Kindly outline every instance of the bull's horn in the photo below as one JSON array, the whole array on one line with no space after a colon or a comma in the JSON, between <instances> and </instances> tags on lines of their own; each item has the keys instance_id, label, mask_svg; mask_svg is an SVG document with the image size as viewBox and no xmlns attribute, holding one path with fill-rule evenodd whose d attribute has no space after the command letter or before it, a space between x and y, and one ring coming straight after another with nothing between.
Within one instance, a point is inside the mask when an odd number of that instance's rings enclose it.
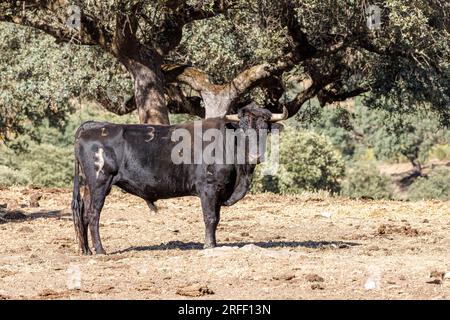
<instances>
[{"instance_id":1,"label":"bull's horn","mask_svg":"<svg viewBox=\"0 0 450 320\"><path fill-rule=\"evenodd\" d=\"M274 122L282 121L288 119L288 111L286 107L283 107L283 113L279 114L272 114L271 120L269 121Z\"/></svg>"},{"instance_id":2,"label":"bull's horn","mask_svg":"<svg viewBox=\"0 0 450 320\"><path fill-rule=\"evenodd\" d=\"M229 115L225 115L224 119L225 118L228 121L235 122L239 122L240 120L238 116L239 115L233 114Z\"/></svg>"}]
</instances>

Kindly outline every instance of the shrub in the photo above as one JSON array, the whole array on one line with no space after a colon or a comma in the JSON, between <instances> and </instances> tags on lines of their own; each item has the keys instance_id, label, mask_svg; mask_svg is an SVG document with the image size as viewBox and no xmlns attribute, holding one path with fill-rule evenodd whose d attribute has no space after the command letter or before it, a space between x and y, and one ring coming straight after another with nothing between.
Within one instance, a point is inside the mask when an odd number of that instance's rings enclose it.
<instances>
[{"instance_id":1,"label":"shrub","mask_svg":"<svg viewBox=\"0 0 450 320\"><path fill-rule=\"evenodd\" d=\"M439 160L439 161L443 161L449 159L450 159L450 145L448 144L438 144L432 148L430 152L431 156Z\"/></svg>"},{"instance_id":2,"label":"shrub","mask_svg":"<svg viewBox=\"0 0 450 320\"><path fill-rule=\"evenodd\" d=\"M305 191L327 190L333 192L339 191L339 179L343 176L344 170L344 165L340 155L334 150L329 140L323 136L307 131L297 131L287 127L280 138L280 164L278 172L273 176L263 176L261 165L257 168L254 179L253 192L295 193Z\"/></svg>"},{"instance_id":3,"label":"shrub","mask_svg":"<svg viewBox=\"0 0 450 320\"><path fill-rule=\"evenodd\" d=\"M18 170L15 170L6 166L2 165L0 165L0 187L7 187L21 185L26 185L30 182L26 175L22 172Z\"/></svg>"},{"instance_id":4,"label":"shrub","mask_svg":"<svg viewBox=\"0 0 450 320\"><path fill-rule=\"evenodd\" d=\"M287 172L284 166L280 165L276 175L263 175L262 170L262 166L257 166L254 176L252 188L252 192L257 193L271 192L272 193L298 193L302 190L298 190L294 189L293 174L289 172Z\"/></svg>"},{"instance_id":5,"label":"shrub","mask_svg":"<svg viewBox=\"0 0 450 320\"><path fill-rule=\"evenodd\" d=\"M360 198L383 199L391 199L393 195L392 183L390 177L380 173L373 161L368 163L361 163L352 168L347 171L346 176L342 184L341 195L351 198Z\"/></svg>"},{"instance_id":6,"label":"shrub","mask_svg":"<svg viewBox=\"0 0 450 320\"><path fill-rule=\"evenodd\" d=\"M23 171L27 172L32 184L37 186L50 187L67 187L72 183L74 166L73 152L73 148L62 148L47 144L38 145L32 144L26 154L19 156L18 160Z\"/></svg>"},{"instance_id":7,"label":"shrub","mask_svg":"<svg viewBox=\"0 0 450 320\"><path fill-rule=\"evenodd\" d=\"M450 170L444 169L440 169L435 172L431 174L427 177L422 177L416 180L410 187L408 191L410 200L434 199L450 201Z\"/></svg>"}]
</instances>

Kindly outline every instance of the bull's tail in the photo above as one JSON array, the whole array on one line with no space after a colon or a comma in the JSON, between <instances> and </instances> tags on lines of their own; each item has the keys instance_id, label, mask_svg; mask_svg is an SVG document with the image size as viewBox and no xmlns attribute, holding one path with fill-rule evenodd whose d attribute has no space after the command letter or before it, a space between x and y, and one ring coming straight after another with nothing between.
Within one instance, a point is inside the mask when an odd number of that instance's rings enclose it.
<instances>
[{"instance_id":1,"label":"bull's tail","mask_svg":"<svg viewBox=\"0 0 450 320\"><path fill-rule=\"evenodd\" d=\"M84 244L85 234L86 231L84 225L83 217L84 203L81 198L80 191L80 164L77 158L75 160L74 184L73 191L72 207L73 219L75 230L81 247Z\"/></svg>"}]
</instances>

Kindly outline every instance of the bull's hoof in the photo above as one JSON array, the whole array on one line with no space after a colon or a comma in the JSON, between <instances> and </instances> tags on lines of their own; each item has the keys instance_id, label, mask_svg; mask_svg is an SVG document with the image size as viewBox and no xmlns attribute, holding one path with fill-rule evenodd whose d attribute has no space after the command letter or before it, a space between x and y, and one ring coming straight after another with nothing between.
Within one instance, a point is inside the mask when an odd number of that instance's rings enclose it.
<instances>
[{"instance_id":1,"label":"bull's hoof","mask_svg":"<svg viewBox=\"0 0 450 320\"><path fill-rule=\"evenodd\" d=\"M203 247L205 249L211 249L216 247L218 245L215 243L205 243Z\"/></svg>"},{"instance_id":2,"label":"bull's hoof","mask_svg":"<svg viewBox=\"0 0 450 320\"><path fill-rule=\"evenodd\" d=\"M106 255L106 251L102 248L103 249L99 249L97 250L96 248L96 255Z\"/></svg>"},{"instance_id":3,"label":"bull's hoof","mask_svg":"<svg viewBox=\"0 0 450 320\"><path fill-rule=\"evenodd\" d=\"M81 255L89 256L92 255L92 251L89 249L82 249L81 251Z\"/></svg>"}]
</instances>

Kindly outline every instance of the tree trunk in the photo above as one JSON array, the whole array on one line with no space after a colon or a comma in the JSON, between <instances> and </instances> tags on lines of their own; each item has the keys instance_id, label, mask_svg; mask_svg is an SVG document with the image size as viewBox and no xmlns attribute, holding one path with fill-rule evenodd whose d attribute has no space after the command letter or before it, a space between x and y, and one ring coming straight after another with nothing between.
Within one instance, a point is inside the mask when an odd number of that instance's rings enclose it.
<instances>
[{"instance_id":1,"label":"tree trunk","mask_svg":"<svg viewBox=\"0 0 450 320\"><path fill-rule=\"evenodd\" d=\"M219 92L213 92L205 91L201 92L201 96L203 100L205 108L205 117L206 119L210 118L223 117L227 114L230 109L235 98L231 96L228 90L223 90Z\"/></svg>"},{"instance_id":2,"label":"tree trunk","mask_svg":"<svg viewBox=\"0 0 450 320\"><path fill-rule=\"evenodd\" d=\"M170 124L168 110L164 93L165 82L163 73L161 69L162 59L158 54L142 54L142 52L131 57L121 58L122 62L131 74L134 80L135 100L139 116L140 122L144 124Z\"/></svg>"},{"instance_id":3,"label":"tree trunk","mask_svg":"<svg viewBox=\"0 0 450 320\"><path fill-rule=\"evenodd\" d=\"M423 176L423 169L421 164L417 159L409 159L411 163L413 166L413 171L418 173L420 175L418 176Z\"/></svg>"}]
</instances>

